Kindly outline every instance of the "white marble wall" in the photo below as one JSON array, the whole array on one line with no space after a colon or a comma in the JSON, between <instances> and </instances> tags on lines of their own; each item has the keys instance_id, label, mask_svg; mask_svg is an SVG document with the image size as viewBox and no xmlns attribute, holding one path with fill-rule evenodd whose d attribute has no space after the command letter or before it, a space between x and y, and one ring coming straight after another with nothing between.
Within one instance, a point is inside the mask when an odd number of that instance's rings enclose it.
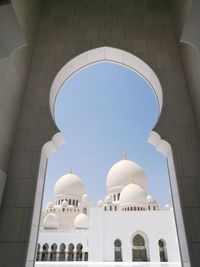
<instances>
[{"instance_id":1,"label":"white marble wall","mask_svg":"<svg viewBox=\"0 0 200 267\"><path fill-rule=\"evenodd\" d=\"M104 211L100 208L90 208L89 227L89 261L98 262L102 261L107 262L114 262L114 243L117 238L121 241L122 251L122 257L124 262L132 262L132 246L133 237L137 234L141 234L145 241L145 246L147 250L147 260L156 263L160 261L158 242L161 239L165 240L167 249L168 261L171 262L180 262L180 256L173 213L172 211L139 211L133 212L123 211L125 212L117 211Z\"/></svg>"},{"instance_id":2,"label":"white marble wall","mask_svg":"<svg viewBox=\"0 0 200 267\"><path fill-rule=\"evenodd\" d=\"M155 72L160 80L164 95L163 111L156 129L162 137L171 143L173 150L180 194L183 207L185 224L188 238L188 242L193 260L193 266L197 266L200 261L199 250L200 242L199 217L200 201L200 187L199 183L200 169L199 159L200 155L200 143L187 83L180 58L173 24L171 18L167 1L127 0L121 1L73 0L65 1L43 0L43 12L40 19L39 28L27 79L26 92L23 94L24 76L20 76L24 66L26 71L26 49L17 51L14 58L5 59L12 63L2 63L1 73L1 83L5 85L1 88L2 96L0 100L0 112L1 124L5 127L0 129L3 140L0 144L0 168L5 170L9 167L8 177L0 215L0 257L4 259L2 263L3 267L13 266L18 267L25 266L27 246L33 210L33 204L36 185L41 148L57 131L50 114L48 101L51 84L56 74L62 66L75 56L90 49L105 46L115 47L133 53L147 63ZM29 32L27 26L33 18L31 10L24 7L29 1L17 0L13 2L17 7L20 2L23 8L19 13L20 23L26 22L23 28L25 32ZM13 90L19 100L23 95L23 104L18 123L16 118L20 107L21 100L15 109L14 97L5 94ZM33 254L31 258L28 266L33 266ZM10 158L13 138L14 144L10 162ZM36 203L40 202L41 192L38 196ZM34 227L37 236L37 222ZM11 88L5 92L3 88ZM11 111L11 118L7 115ZM3 110L10 107L7 112ZM32 248L36 245L33 241ZM17 131L14 130L17 123ZM6 107L2 106L6 103Z\"/></svg>"},{"instance_id":3,"label":"white marble wall","mask_svg":"<svg viewBox=\"0 0 200 267\"><path fill-rule=\"evenodd\" d=\"M191 100L193 105L192 108L195 114L196 122L199 132L200 130L200 92L199 88L200 80L200 58L199 47L196 46L199 38L199 28L198 26L200 22L199 18L192 18L193 15L192 4L199 1L193 0L194 1L188 0L181 1L178 0L174 1L170 1L170 3L174 24L179 42L179 47L184 71ZM194 266L199 266L200 258L198 252L200 248L200 238L198 225L200 221L200 184L199 180L200 176L198 168L199 162L199 150L200 146L199 139L199 133L192 128L188 128L186 134L188 144L192 151L188 152L186 157L188 158L189 164L187 162L187 171L184 165L185 169L182 180L183 202L183 210L185 214L186 229L187 227L189 241L191 245L191 258ZM189 19L191 28L190 39L188 41L182 38L186 27L188 28L187 23ZM194 158L191 160L189 155L196 155L196 165ZM195 7L199 9L199 4ZM196 9L197 14L200 12ZM193 25L190 23L193 22Z\"/></svg>"}]
</instances>

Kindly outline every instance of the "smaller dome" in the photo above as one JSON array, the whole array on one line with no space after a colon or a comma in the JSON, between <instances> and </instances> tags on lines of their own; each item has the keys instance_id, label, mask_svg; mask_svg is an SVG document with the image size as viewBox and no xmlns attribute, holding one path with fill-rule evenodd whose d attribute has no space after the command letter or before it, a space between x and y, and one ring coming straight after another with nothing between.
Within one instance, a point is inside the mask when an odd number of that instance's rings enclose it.
<instances>
[{"instance_id":1,"label":"smaller dome","mask_svg":"<svg viewBox=\"0 0 200 267\"><path fill-rule=\"evenodd\" d=\"M155 203L155 199L151 196L149 194L147 197L147 202L150 203Z\"/></svg>"},{"instance_id":2,"label":"smaller dome","mask_svg":"<svg viewBox=\"0 0 200 267\"><path fill-rule=\"evenodd\" d=\"M52 213L50 213L44 218L43 223L44 228L55 229L57 229L59 227L59 223L57 215Z\"/></svg>"},{"instance_id":3,"label":"smaller dome","mask_svg":"<svg viewBox=\"0 0 200 267\"><path fill-rule=\"evenodd\" d=\"M146 203L146 193L144 189L139 186L135 184L127 184L129 185L125 186L121 192L120 196L120 200L119 201L120 205L127 204L137 204Z\"/></svg>"},{"instance_id":4,"label":"smaller dome","mask_svg":"<svg viewBox=\"0 0 200 267\"><path fill-rule=\"evenodd\" d=\"M65 199L62 203L63 208L64 207L67 207L68 205L67 201Z\"/></svg>"},{"instance_id":5,"label":"smaller dome","mask_svg":"<svg viewBox=\"0 0 200 267\"><path fill-rule=\"evenodd\" d=\"M103 201L101 200L100 199L97 203L98 208L99 207L102 207L103 205Z\"/></svg>"},{"instance_id":6,"label":"smaller dome","mask_svg":"<svg viewBox=\"0 0 200 267\"><path fill-rule=\"evenodd\" d=\"M166 204L164 207L164 210L168 210L168 211L172 210L172 208L170 204Z\"/></svg>"},{"instance_id":7,"label":"smaller dome","mask_svg":"<svg viewBox=\"0 0 200 267\"><path fill-rule=\"evenodd\" d=\"M109 196L108 194L105 198L105 203L111 203L112 202L110 194Z\"/></svg>"},{"instance_id":8,"label":"smaller dome","mask_svg":"<svg viewBox=\"0 0 200 267\"><path fill-rule=\"evenodd\" d=\"M54 206L53 202L49 202L46 207L49 208L54 208Z\"/></svg>"},{"instance_id":9,"label":"smaller dome","mask_svg":"<svg viewBox=\"0 0 200 267\"><path fill-rule=\"evenodd\" d=\"M56 183L54 187L54 198L58 198L62 196L76 195L81 196L84 194L84 188L82 180L77 175L70 173L68 173L60 178Z\"/></svg>"},{"instance_id":10,"label":"smaller dome","mask_svg":"<svg viewBox=\"0 0 200 267\"><path fill-rule=\"evenodd\" d=\"M88 221L88 216L86 214L82 213L78 214L80 215L77 215L74 221L74 228L77 229L87 229L89 224Z\"/></svg>"},{"instance_id":11,"label":"smaller dome","mask_svg":"<svg viewBox=\"0 0 200 267\"><path fill-rule=\"evenodd\" d=\"M82 197L82 201L88 201L89 199L88 200L88 195L86 194L85 193Z\"/></svg>"}]
</instances>

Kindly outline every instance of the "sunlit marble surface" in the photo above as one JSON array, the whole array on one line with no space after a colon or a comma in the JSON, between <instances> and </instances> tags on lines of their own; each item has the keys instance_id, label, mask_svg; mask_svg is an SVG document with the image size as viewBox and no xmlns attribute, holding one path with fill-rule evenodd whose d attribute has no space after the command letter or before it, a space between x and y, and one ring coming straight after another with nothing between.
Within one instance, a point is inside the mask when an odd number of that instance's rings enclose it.
<instances>
[{"instance_id":1,"label":"sunlit marble surface","mask_svg":"<svg viewBox=\"0 0 200 267\"><path fill-rule=\"evenodd\" d=\"M76 267L95 267L100 266L107 267L179 267L183 266L179 263L159 263L151 262L131 263L127 263L105 262L86 262L88 263L82 262L41 262L37 262L35 265L35 267Z\"/></svg>"}]
</instances>

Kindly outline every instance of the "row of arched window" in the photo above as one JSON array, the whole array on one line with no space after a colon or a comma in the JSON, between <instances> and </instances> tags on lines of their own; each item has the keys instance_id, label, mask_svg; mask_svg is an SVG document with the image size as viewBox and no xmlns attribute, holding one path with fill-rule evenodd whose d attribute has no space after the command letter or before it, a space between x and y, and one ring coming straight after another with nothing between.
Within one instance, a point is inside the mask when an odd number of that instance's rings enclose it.
<instances>
[{"instance_id":1,"label":"row of arched window","mask_svg":"<svg viewBox=\"0 0 200 267\"><path fill-rule=\"evenodd\" d=\"M74 244L70 243L66 251L66 246L63 242L58 249L57 243L52 244L50 248L46 242L42 247L38 244L37 252L36 261L88 261L88 252L83 252L83 246L80 242L76 247L76 251L74 251ZM150 261L147 255L147 250L146 246L145 241L142 235L136 234L133 239L132 248L132 261L143 262ZM117 238L114 242L114 259L116 262L123 261L122 246L122 242ZM167 253L166 242L161 239L158 242L158 250L161 262L166 262L168 261L167 257Z\"/></svg>"},{"instance_id":2,"label":"row of arched window","mask_svg":"<svg viewBox=\"0 0 200 267\"><path fill-rule=\"evenodd\" d=\"M75 248L73 243L70 243L66 249L66 245L63 243L58 247L56 243L53 243L49 248L49 244L47 243L45 243L41 248L41 245L39 243L37 249L36 261L88 261L88 252L84 252L83 250L83 246L81 243L77 244L76 249L75 251L74 248Z\"/></svg>"},{"instance_id":3,"label":"row of arched window","mask_svg":"<svg viewBox=\"0 0 200 267\"><path fill-rule=\"evenodd\" d=\"M113 211L111 210L117 211L117 206L113 206L111 205L109 206L104 206L104 210L107 211Z\"/></svg>"},{"instance_id":4,"label":"row of arched window","mask_svg":"<svg viewBox=\"0 0 200 267\"><path fill-rule=\"evenodd\" d=\"M113 194L113 201L118 201L120 198L120 193L116 194Z\"/></svg>"},{"instance_id":5,"label":"row of arched window","mask_svg":"<svg viewBox=\"0 0 200 267\"><path fill-rule=\"evenodd\" d=\"M133 239L132 248L132 261L143 262L150 261L150 260L147 255L147 250L144 238L140 234L136 234ZM164 240L160 239L158 242L158 250L161 262L166 262L168 261L167 256L167 252L166 243ZM120 240L118 239L117 238L114 242L114 257L115 261L123 261L122 248L122 244Z\"/></svg>"},{"instance_id":6,"label":"row of arched window","mask_svg":"<svg viewBox=\"0 0 200 267\"><path fill-rule=\"evenodd\" d=\"M81 210L77 209L72 209L66 208L62 208L62 212L66 212L64 211L69 212L73 212L71 211L75 212L79 212Z\"/></svg>"},{"instance_id":7,"label":"row of arched window","mask_svg":"<svg viewBox=\"0 0 200 267\"><path fill-rule=\"evenodd\" d=\"M144 211L147 209L144 207L125 207L127 208L123 208L122 211ZM116 205L113 206L112 205L108 206L104 206L104 211L114 211L112 210L116 211L118 210L118 209ZM148 207L148 210L152 210L150 204ZM156 208L154 205L153 208L154 212L156 209Z\"/></svg>"},{"instance_id":8,"label":"row of arched window","mask_svg":"<svg viewBox=\"0 0 200 267\"><path fill-rule=\"evenodd\" d=\"M60 212L58 211L67 212L79 212L80 211L78 207L77 209L75 208L76 209L72 208L62 208L61 210L53 208L52 210L51 208L46 210L48 212Z\"/></svg>"},{"instance_id":9,"label":"row of arched window","mask_svg":"<svg viewBox=\"0 0 200 267\"><path fill-rule=\"evenodd\" d=\"M146 210L145 207L125 207L127 208L123 208L122 211L134 211L132 210L137 211L145 211Z\"/></svg>"},{"instance_id":10,"label":"row of arched window","mask_svg":"<svg viewBox=\"0 0 200 267\"><path fill-rule=\"evenodd\" d=\"M63 201L65 201L69 204L67 205L73 205L74 207L78 207L78 200L72 199L59 199L58 201L57 199L57 204L60 205L61 205Z\"/></svg>"}]
</instances>

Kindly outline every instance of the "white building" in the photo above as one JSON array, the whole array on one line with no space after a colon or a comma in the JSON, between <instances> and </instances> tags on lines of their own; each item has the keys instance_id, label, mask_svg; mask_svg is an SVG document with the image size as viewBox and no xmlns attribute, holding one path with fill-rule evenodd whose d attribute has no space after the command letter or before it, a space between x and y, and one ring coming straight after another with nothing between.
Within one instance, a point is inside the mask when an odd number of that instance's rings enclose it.
<instances>
[{"instance_id":1,"label":"white building","mask_svg":"<svg viewBox=\"0 0 200 267\"><path fill-rule=\"evenodd\" d=\"M151 196L147 196L147 179L142 169L134 162L126 159L126 158L114 164L108 173L107 178L107 190L108 194L103 201L99 200L96 207L90 207L88 197L85 193L83 184L80 178L74 174L70 173L60 178L57 182L54 188L54 196L53 201L48 204L41 216L41 230L39 236L38 244L37 261L70 261L77 260L105 262L122 261L130 262L133 261L145 261L158 262L162 261L175 262L180 262L180 256L173 211L170 205L166 205L164 210L160 210L156 200Z\"/></svg>"}]
</instances>

